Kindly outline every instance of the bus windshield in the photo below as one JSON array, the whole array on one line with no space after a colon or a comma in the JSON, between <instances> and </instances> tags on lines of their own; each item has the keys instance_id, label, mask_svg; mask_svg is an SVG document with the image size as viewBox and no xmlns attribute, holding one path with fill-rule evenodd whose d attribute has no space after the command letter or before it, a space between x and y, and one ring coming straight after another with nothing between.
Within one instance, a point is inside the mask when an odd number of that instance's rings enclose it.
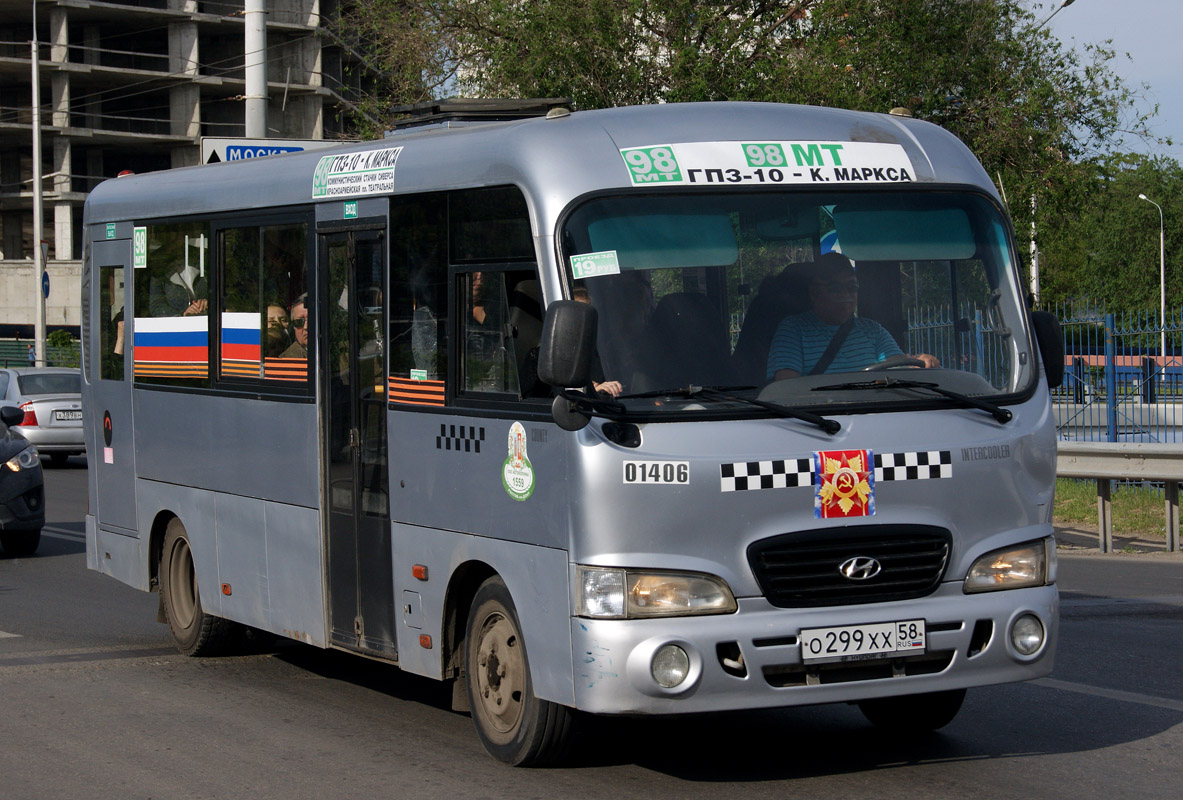
<instances>
[{"instance_id":1,"label":"bus windshield","mask_svg":"<svg viewBox=\"0 0 1183 800\"><path fill-rule=\"evenodd\" d=\"M1002 212L985 197L968 191L877 191L631 195L590 199L569 215L562 231L563 257L573 299L591 303L598 311L598 350L591 377L597 384L618 383L621 401L632 410L683 411L700 409L705 395L713 412L745 405L744 396L794 406L895 405L904 402L932 402L937 393L911 390L855 391L902 382L925 383L975 398L1000 397L1025 391L1034 376L1012 249ZM726 389L733 398L694 392L694 386Z\"/></svg>"}]
</instances>

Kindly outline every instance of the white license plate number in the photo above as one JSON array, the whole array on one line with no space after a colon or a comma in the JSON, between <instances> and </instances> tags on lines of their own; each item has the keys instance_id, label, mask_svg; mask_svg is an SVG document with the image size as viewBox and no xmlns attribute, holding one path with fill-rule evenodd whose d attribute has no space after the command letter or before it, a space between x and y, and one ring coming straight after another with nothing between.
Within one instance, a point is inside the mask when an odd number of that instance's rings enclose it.
<instances>
[{"instance_id":1,"label":"white license plate number","mask_svg":"<svg viewBox=\"0 0 1183 800\"><path fill-rule=\"evenodd\" d=\"M82 420L82 412L79 410L58 410L54 412L54 419L58 421L78 421Z\"/></svg>"},{"instance_id":2,"label":"white license plate number","mask_svg":"<svg viewBox=\"0 0 1183 800\"><path fill-rule=\"evenodd\" d=\"M925 620L906 620L896 622L809 629L802 630L799 636L803 661L807 663L834 661L849 661L921 654L925 652Z\"/></svg>"}]
</instances>

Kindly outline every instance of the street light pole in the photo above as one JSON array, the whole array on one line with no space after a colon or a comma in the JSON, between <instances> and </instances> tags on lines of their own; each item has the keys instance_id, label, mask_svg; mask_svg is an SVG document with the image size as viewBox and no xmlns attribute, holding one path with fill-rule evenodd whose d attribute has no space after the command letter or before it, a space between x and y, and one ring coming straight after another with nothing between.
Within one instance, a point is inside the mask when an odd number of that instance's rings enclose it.
<instances>
[{"instance_id":1,"label":"street light pole","mask_svg":"<svg viewBox=\"0 0 1183 800\"><path fill-rule=\"evenodd\" d=\"M1163 212L1161 206L1148 198L1145 194L1140 194L1139 198L1152 204L1157 208L1160 216L1160 339L1160 354L1163 360L1163 366L1166 366L1165 325L1165 238Z\"/></svg>"},{"instance_id":2,"label":"street light pole","mask_svg":"<svg viewBox=\"0 0 1183 800\"><path fill-rule=\"evenodd\" d=\"M35 363L46 365L45 336L45 298L42 286L42 276L46 266L41 245L44 221L43 216L40 103L39 51L36 21L36 0L33 0L33 33L31 45L32 120L33 220L33 282L35 289L34 301L35 315L34 350Z\"/></svg>"},{"instance_id":3,"label":"street light pole","mask_svg":"<svg viewBox=\"0 0 1183 800\"><path fill-rule=\"evenodd\" d=\"M1064 0L1061 4L1054 9L1052 13L1036 26L1033 30L1038 30L1043 27L1062 9L1072 4L1076 0Z\"/></svg>"}]
</instances>

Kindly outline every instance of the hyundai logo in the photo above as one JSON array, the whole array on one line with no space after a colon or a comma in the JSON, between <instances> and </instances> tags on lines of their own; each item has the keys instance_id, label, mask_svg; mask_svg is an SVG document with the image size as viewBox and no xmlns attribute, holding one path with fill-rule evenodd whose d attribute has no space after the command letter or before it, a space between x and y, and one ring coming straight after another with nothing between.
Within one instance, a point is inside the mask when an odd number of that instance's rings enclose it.
<instances>
[{"instance_id":1,"label":"hyundai logo","mask_svg":"<svg viewBox=\"0 0 1183 800\"><path fill-rule=\"evenodd\" d=\"M847 579L855 581L862 581L870 579L879 574L882 570L881 563L871 557L857 556L846 560L838 567L838 571Z\"/></svg>"}]
</instances>

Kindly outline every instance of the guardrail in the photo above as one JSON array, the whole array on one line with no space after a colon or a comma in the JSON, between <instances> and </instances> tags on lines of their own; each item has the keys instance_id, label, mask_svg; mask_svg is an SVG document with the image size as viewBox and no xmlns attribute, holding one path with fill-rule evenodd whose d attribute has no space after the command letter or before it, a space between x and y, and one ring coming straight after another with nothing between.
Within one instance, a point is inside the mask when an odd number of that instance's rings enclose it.
<instances>
[{"instance_id":1,"label":"guardrail","mask_svg":"<svg viewBox=\"0 0 1183 800\"><path fill-rule=\"evenodd\" d=\"M1160 480L1164 482L1165 494L1166 542L1168 551L1176 552L1180 551L1180 525L1178 484L1183 478L1183 449L1176 445L1140 443L1076 442L1059 441L1058 446L1057 477L1070 478L1094 478L1097 482L1098 529L1100 536L1099 550L1104 553L1113 552L1113 538L1111 496L1111 480Z\"/></svg>"}]
</instances>

